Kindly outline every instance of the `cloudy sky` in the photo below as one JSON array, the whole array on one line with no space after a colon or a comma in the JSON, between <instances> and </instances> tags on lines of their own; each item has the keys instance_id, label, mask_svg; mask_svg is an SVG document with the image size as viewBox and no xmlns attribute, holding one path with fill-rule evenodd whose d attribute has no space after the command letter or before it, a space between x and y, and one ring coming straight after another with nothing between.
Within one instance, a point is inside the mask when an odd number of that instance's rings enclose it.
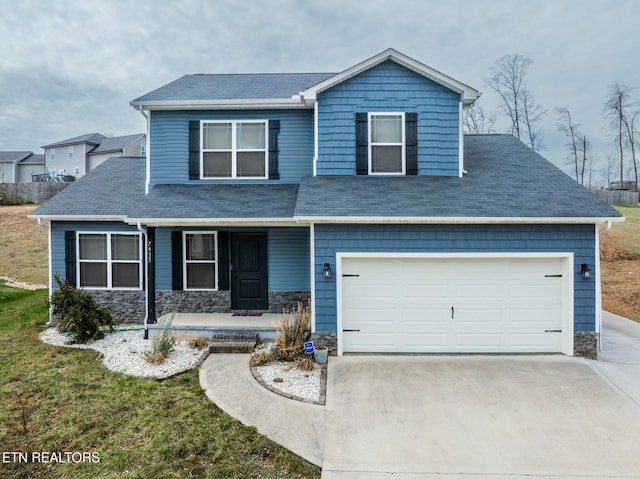
<instances>
[{"instance_id":1,"label":"cloudy sky","mask_svg":"<svg viewBox=\"0 0 640 479\"><path fill-rule=\"evenodd\" d=\"M479 104L489 111L497 110L497 100L484 83L491 66L503 55L517 53L533 60L527 80L536 101L547 111L542 126L545 149L541 153L559 166L564 163L564 139L557 131L557 106L568 106L576 122L592 141L594 151L601 159L616 151L601 115L609 87L616 81L639 89L635 92L640 100L639 21L640 1L634 0L439 0L353 0L58 0L21 0L4 4L0 16L0 150L39 150L42 145L86 133L121 135L145 131L143 117L129 106L130 100L188 73L295 72L338 72L391 46L400 51L484 92ZM498 121L497 132L505 132L508 124Z\"/></svg>"}]
</instances>

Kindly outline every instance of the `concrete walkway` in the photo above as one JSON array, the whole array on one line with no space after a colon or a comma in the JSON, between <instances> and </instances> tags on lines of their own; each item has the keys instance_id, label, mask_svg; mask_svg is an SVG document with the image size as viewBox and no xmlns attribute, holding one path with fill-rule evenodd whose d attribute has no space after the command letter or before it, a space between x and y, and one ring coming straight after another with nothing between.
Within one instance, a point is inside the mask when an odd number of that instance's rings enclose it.
<instances>
[{"instance_id":1,"label":"concrete walkway","mask_svg":"<svg viewBox=\"0 0 640 479\"><path fill-rule=\"evenodd\" d=\"M329 359L327 402L325 407L288 400L260 387L248 370L249 355L211 355L203 364L199 377L208 397L228 413L310 461L323 467L322 479L370 478L419 479L458 477L526 478L640 478L640 325L605 313L601 360L594 361L557 355L504 356L385 356L355 355Z\"/></svg>"},{"instance_id":2,"label":"concrete walkway","mask_svg":"<svg viewBox=\"0 0 640 479\"><path fill-rule=\"evenodd\" d=\"M203 363L200 370L200 383L208 397L221 409L247 426L256 426L259 432L316 465L322 465L324 453L324 445L325 407L287 399L263 388L254 378L249 367L250 354L211 354Z\"/></svg>"}]
</instances>

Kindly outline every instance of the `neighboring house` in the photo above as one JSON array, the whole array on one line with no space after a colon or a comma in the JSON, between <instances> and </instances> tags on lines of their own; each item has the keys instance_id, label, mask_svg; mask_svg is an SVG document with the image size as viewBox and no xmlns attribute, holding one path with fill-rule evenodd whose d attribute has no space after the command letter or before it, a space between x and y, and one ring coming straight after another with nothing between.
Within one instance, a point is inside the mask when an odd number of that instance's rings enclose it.
<instances>
[{"instance_id":1,"label":"neighboring house","mask_svg":"<svg viewBox=\"0 0 640 479\"><path fill-rule=\"evenodd\" d=\"M17 165L17 170L18 174L17 183L30 183L35 175L42 175L45 171L45 163L44 154L32 154L21 160Z\"/></svg>"},{"instance_id":2,"label":"neighboring house","mask_svg":"<svg viewBox=\"0 0 640 479\"><path fill-rule=\"evenodd\" d=\"M116 137L107 137L98 133L91 133L53 143L42 147L45 151L46 171L50 175L81 177L110 157L134 156L138 157L143 156L146 143L146 134L139 134Z\"/></svg>"},{"instance_id":3,"label":"neighboring house","mask_svg":"<svg viewBox=\"0 0 640 479\"><path fill-rule=\"evenodd\" d=\"M188 75L130 102L148 119L149 149L146 159L113 158L36 210L31 217L50 221L51 271L92 292L100 302L113 305L117 317L154 323L163 312L228 312L234 310L280 311L283 303L310 299L313 332L337 337L338 352L470 352L489 353L556 352L595 356L599 337L601 309L599 233L622 216L511 135L462 136L462 110L475 102L480 92L390 48L339 73L303 74Z\"/></svg>"},{"instance_id":4,"label":"neighboring house","mask_svg":"<svg viewBox=\"0 0 640 479\"><path fill-rule=\"evenodd\" d=\"M96 148L87 153L88 171L92 170L109 158L114 156L125 157L144 157L146 145L146 134L136 134L124 136L104 138Z\"/></svg>"},{"instance_id":5,"label":"neighboring house","mask_svg":"<svg viewBox=\"0 0 640 479\"><path fill-rule=\"evenodd\" d=\"M44 156L41 154L35 154L31 151L0 151L0 183L28 183L32 181L32 175L42 174L44 171Z\"/></svg>"}]
</instances>

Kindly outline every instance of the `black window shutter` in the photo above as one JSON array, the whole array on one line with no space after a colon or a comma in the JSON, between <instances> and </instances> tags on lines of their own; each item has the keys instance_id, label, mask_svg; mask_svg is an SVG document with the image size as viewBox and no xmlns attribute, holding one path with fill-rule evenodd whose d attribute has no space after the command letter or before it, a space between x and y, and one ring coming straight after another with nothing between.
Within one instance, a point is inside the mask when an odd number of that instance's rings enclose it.
<instances>
[{"instance_id":1,"label":"black window shutter","mask_svg":"<svg viewBox=\"0 0 640 479\"><path fill-rule=\"evenodd\" d=\"M280 125L280 120L270 120L268 129L269 139L269 155L268 159L269 163L269 180L276 180L280 179L279 173L278 156L279 149L278 144L278 140Z\"/></svg>"},{"instance_id":2,"label":"black window shutter","mask_svg":"<svg viewBox=\"0 0 640 479\"><path fill-rule=\"evenodd\" d=\"M172 290L183 290L183 256L182 235L182 231L172 231L171 236L172 260Z\"/></svg>"},{"instance_id":3,"label":"black window shutter","mask_svg":"<svg viewBox=\"0 0 640 479\"><path fill-rule=\"evenodd\" d=\"M418 172L417 137L417 113L413 112L405 113L405 145L406 149L405 153L406 165L406 174L416 176Z\"/></svg>"},{"instance_id":4,"label":"black window shutter","mask_svg":"<svg viewBox=\"0 0 640 479\"><path fill-rule=\"evenodd\" d=\"M229 232L225 231L218 231L218 289L226 291L230 289L230 280L229 276L230 272L229 263Z\"/></svg>"},{"instance_id":5,"label":"black window shutter","mask_svg":"<svg viewBox=\"0 0 640 479\"><path fill-rule=\"evenodd\" d=\"M200 180L200 121L189 121L189 180Z\"/></svg>"},{"instance_id":6,"label":"black window shutter","mask_svg":"<svg viewBox=\"0 0 640 479\"><path fill-rule=\"evenodd\" d=\"M68 282L74 286L77 286L76 275L76 231L65 231L65 277Z\"/></svg>"},{"instance_id":7,"label":"black window shutter","mask_svg":"<svg viewBox=\"0 0 640 479\"><path fill-rule=\"evenodd\" d=\"M368 114L365 112L358 112L356 115L356 175L368 175Z\"/></svg>"}]
</instances>

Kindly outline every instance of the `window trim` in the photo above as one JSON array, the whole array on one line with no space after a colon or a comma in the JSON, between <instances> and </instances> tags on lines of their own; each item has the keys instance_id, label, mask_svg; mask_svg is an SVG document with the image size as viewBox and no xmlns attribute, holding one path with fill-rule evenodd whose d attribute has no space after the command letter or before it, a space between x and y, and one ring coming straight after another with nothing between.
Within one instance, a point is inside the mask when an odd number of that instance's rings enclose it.
<instances>
[{"instance_id":1,"label":"window trim","mask_svg":"<svg viewBox=\"0 0 640 479\"><path fill-rule=\"evenodd\" d=\"M200 120L200 127L199 152L200 174L200 180L235 180L239 179L244 180L269 179L269 120L263 119L218 119L214 120ZM264 149L265 163L264 176L237 176L237 155L238 151L263 151L262 149L240 150L237 149L237 124L252 123L263 124L265 133L265 145ZM222 124L229 123L232 125L231 152L231 176L227 177L212 177L204 175L204 152L225 152L230 150L204 149L204 126L207 124Z\"/></svg>"},{"instance_id":2,"label":"window trim","mask_svg":"<svg viewBox=\"0 0 640 479\"><path fill-rule=\"evenodd\" d=\"M88 290L96 290L139 291L143 289L143 244L141 232L122 232L114 231L110 232L94 231L76 231L76 287ZM82 260L80 256L80 239L81 235L107 235L107 260ZM139 250L139 260L113 260L112 255L111 239L113 235L121 235L134 236L138 238ZM107 287L81 286L81 263L106 263L107 267ZM138 264L138 268L139 282L138 287L113 287L113 278L112 267L114 263L133 264Z\"/></svg>"},{"instance_id":3,"label":"window trim","mask_svg":"<svg viewBox=\"0 0 640 479\"><path fill-rule=\"evenodd\" d=\"M218 244L218 231L196 231L186 230L182 232L182 263L183 285L183 291L219 291L218 262L219 264ZM214 236L214 260L187 260L187 235L205 235L205 234ZM215 288L188 288L187 264L199 264L209 264L213 263L215 276Z\"/></svg>"},{"instance_id":4,"label":"window trim","mask_svg":"<svg viewBox=\"0 0 640 479\"><path fill-rule=\"evenodd\" d=\"M74 149L73 145L69 146L68 146L67 150L68 154L68 159L73 159Z\"/></svg>"},{"instance_id":5,"label":"window trim","mask_svg":"<svg viewBox=\"0 0 640 479\"><path fill-rule=\"evenodd\" d=\"M368 175L395 176L399 176L406 175L406 123L405 112L367 112L367 124L368 171ZM372 118L377 116L399 116L400 118L402 131L401 132L401 143L372 143ZM401 146L401 162L402 166L400 172L374 172L372 165L372 148L375 146Z\"/></svg>"}]
</instances>

